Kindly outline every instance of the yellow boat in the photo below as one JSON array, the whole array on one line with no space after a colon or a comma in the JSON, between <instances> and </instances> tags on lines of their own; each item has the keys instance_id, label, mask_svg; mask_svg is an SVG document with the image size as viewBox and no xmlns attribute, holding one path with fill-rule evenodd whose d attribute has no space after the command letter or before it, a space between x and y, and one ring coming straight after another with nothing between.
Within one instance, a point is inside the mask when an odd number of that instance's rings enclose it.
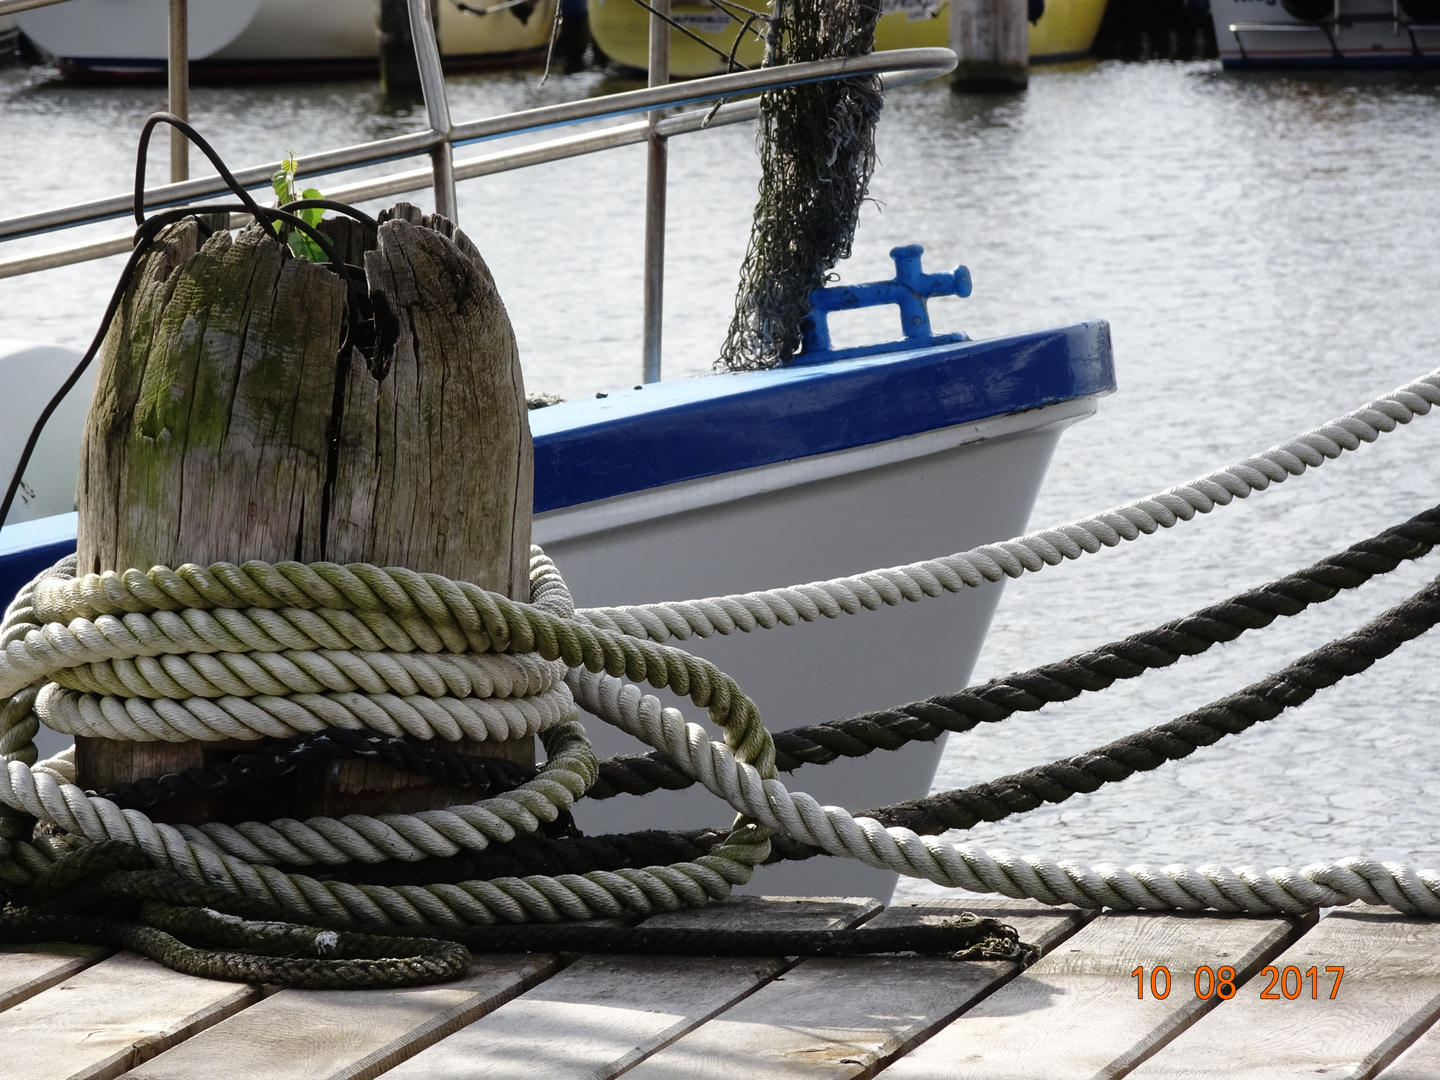
<instances>
[{"instance_id":1,"label":"yellow boat","mask_svg":"<svg viewBox=\"0 0 1440 1080\"><path fill-rule=\"evenodd\" d=\"M1032 64L1076 59L1089 52L1105 10L1106 0L1045 0L1044 13L1030 28L1029 54ZM649 13L634 0L587 0L590 29L596 45L619 64L643 70L647 67ZM735 45L744 24L710 0L672 0L671 17L682 27L728 55L734 47L736 61L750 68L759 65L763 57L763 27L757 19ZM949 0L882 0L882 15L876 29L876 50L949 45ZM671 28L671 74L681 77L699 77L723 72L726 62L677 28ZM770 0L739 0L746 9L769 12ZM742 9L729 5L736 14L744 17Z\"/></svg>"}]
</instances>

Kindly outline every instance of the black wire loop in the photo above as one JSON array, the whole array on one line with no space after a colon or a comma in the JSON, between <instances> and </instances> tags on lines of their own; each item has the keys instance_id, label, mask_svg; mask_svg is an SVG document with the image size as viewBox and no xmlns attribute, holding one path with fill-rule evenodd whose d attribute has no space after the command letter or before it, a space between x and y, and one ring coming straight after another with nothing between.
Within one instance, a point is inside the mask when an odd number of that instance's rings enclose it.
<instances>
[{"instance_id":1,"label":"black wire loop","mask_svg":"<svg viewBox=\"0 0 1440 1080\"><path fill-rule=\"evenodd\" d=\"M352 345L364 352L369 342L374 342L373 321L363 269L344 262L330 238L294 211L321 207L350 217L370 229L379 228L375 218L345 203L328 199L300 199L278 207L262 207L227 167L220 155L190 124L170 112L157 112L146 118L138 142L132 210L137 224L133 247L90 344L77 365L40 412L16 464L0 506L0 524L7 519L23 481L23 477L46 424L89 367L102 344L136 269L165 227L192 215L203 222L202 215L244 213L274 232L297 229L323 250L329 267L346 284L346 313L338 355L345 356ZM179 132L203 153L238 200L238 204L205 204L162 210L147 216L144 203L148 148L155 128L164 123Z\"/></svg>"}]
</instances>

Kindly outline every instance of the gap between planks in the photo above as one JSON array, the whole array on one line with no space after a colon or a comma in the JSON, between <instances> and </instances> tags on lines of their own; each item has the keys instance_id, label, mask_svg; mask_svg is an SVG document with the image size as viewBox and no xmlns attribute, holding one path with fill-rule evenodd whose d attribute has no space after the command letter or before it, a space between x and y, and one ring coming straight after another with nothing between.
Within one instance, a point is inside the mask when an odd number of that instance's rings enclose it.
<instances>
[{"instance_id":1,"label":"gap between planks","mask_svg":"<svg viewBox=\"0 0 1440 1080\"><path fill-rule=\"evenodd\" d=\"M1017 976L1021 967L1015 962L955 962L938 956L810 958L627 1073L627 1080L655 1080L679 1076L692 1080L860 1077L871 1075L955 1016ZM1019 901L1003 902L945 899L906 901L887 909L872 925L911 925L952 917L968 910L1014 924L1022 939L1049 951L1089 920L1089 913Z\"/></svg>"},{"instance_id":2,"label":"gap between planks","mask_svg":"<svg viewBox=\"0 0 1440 1080\"><path fill-rule=\"evenodd\" d=\"M1301 921L1285 918L1216 918L1213 913L1137 913L1103 914L1002 989L962 1015L882 1074L886 1080L1081 1080L1121 1077L1220 1003L1218 997L1197 998L1192 974L1201 966L1232 966L1243 983L1304 930ZM1161 964L1171 972L1165 998L1157 998L1148 987L1148 975ZM1134 968L1145 969L1145 997L1138 997Z\"/></svg>"},{"instance_id":3,"label":"gap between planks","mask_svg":"<svg viewBox=\"0 0 1440 1080\"><path fill-rule=\"evenodd\" d=\"M0 1014L0 1047L5 1047L4 1080L111 1080L129 1069L262 998L262 990L251 985L217 981L179 974L133 953L120 953L92 965Z\"/></svg>"},{"instance_id":4,"label":"gap between planks","mask_svg":"<svg viewBox=\"0 0 1440 1080\"><path fill-rule=\"evenodd\" d=\"M1358 905L1333 911L1273 962L1279 972L1292 965L1301 973L1317 968L1317 1000L1311 1000L1309 982L1297 998L1261 999L1271 977L1257 977L1233 998L1132 1074L1136 1080L1262 1080L1323 1076L1348 1080L1368 1080L1392 1061L1440 1017L1440 922L1404 917L1391 909ZM1332 977L1324 971L1329 965L1345 968L1335 1000L1328 999ZM1435 1054L1434 1034L1407 1065ZM1398 1069L1381 1075L1390 1080L1405 1074Z\"/></svg>"},{"instance_id":5,"label":"gap between planks","mask_svg":"<svg viewBox=\"0 0 1440 1080\"><path fill-rule=\"evenodd\" d=\"M67 979L109 955L111 950L101 946L64 943L35 944L0 946L0 1011L10 1008Z\"/></svg>"},{"instance_id":6,"label":"gap between planks","mask_svg":"<svg viewBox=\"0 0 1440 1080\"><path fill-rule=\"evenodd\" d=\"M716 1014L732 1007L795 966L791 957L756 958L593 955L581 958L559 975L415 1057L386 1077L391 1080L477 1080L488 1076L508 1080L605 1080L629 1069ZM861 924L882 908L871 898L804 899L738 897L714 906L655 915L646 924L707 928L821 929Z\"/></svg>"}]
</instances>

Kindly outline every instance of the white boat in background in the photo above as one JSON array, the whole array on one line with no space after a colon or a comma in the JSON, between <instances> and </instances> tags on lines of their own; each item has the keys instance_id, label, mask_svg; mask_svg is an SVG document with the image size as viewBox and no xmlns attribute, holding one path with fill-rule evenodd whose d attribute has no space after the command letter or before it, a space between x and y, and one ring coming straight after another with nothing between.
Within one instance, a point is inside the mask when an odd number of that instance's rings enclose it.
<instances>
[{"instance_id":1,"label":"white boat in background","mask_svg":"<svg viewBox=\"0 0 1440 1080\"><path fill-rule=\"evenodd\" d=\"M1440 0L1278 0L1209 0L1220 57L1226 68L1341 67L1440 67Z\"/></svg>"},{"instance_id":2,"label":"white boat in background","mask_svg":"<svg viewBox=\"0 0 1440 1080\"><path fill-rule=\"evenodd\" d=\"M313 78L373 74L378 65L376 0L190 0L188 19L192 81L234 81L276 78ZM66 3L21 12L15 17L18 27L39 50L54 58L64 75L77 78L136 81L163 79L166 65L168 0L70 0ZM531 59L544 54L549 38L556 0L524 0L519 4L486 3L464 4L444 0L439 5L438 42L447 67L483 66Z\"/></svg>"},{"instance_id":3,"label":"white boat in background","mask_svg":"<svg viewBox=\"0 0 1440 1080\"><path fill-rule=\"evenodd\" d=\"M1095 411L1097 398L1115 388L1108 325L1098 322L984 341L967 341L774 370L674 380L531 413L536 455L535 540L555 559L580 606L607 606L739 593L852 574L956 552L1023 533L1063 429ZM966 686L1003 592L998 583L958 595L816 623L676 643L713 661L752 696L772 730L820 722L958 690ZM921 796L931 789L944 739L800 771L788 783L827 803L857 810ZM733 814L722 800L695 788L578 804L575 820L589 834L727 824ZM891 896L897 875L846 860L816 859L765 868L744 891L774 894ZM615 729L589 722L587 728L601 756L644 749ZM668 702L694 718L694 705L672 698Z\"/></svg>"}]
</instances>

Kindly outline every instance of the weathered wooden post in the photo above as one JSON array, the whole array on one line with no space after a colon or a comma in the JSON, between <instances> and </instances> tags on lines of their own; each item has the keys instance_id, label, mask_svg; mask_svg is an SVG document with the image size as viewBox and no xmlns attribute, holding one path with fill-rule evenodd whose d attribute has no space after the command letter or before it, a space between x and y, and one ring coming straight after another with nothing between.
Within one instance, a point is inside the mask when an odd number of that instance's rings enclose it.
<instances>
[{"instance_id":1,"label":"weathered wooden post","mask_svg":"<svg viewBox=\"0 0 1440 1080\"><path fill-rule=\"evenodd\" d=\"M951 0L950 17L950 47L959 57L952 84L956 90L982 92L1011 92L1025 89L1028 84L1029 12L1028 0Z\"/></svg>"},{"instance_id":2,"label":"weathered wooden post","mask_svg":"<svg viewBox=\"0 0 1440 1080\"><path fill-rule=\"evenodd\" d=\"M347 262L364 265L379 335L370 360L354 347L339 356L346 287L331 269L293 256L263 226L251 226L234 239L222 229L205 240L193 219L170 228L138 270L106 342L81 452L78 553L80 572L252 559L377 563L460 578L527 600L533 461L520 366L511 325L487 267L470 241L447 221L402 204L381 218L378 234L344 218L321 224ZM362 761L309 767L232 805L208 799L162 808L170 821L414 810L474 800L472 792ZM77 739L79 783L93 789L192 766L254 744L134 742ZM533 738L511 743L452 743L452 749L534 762Z\"/></svg>"}]
</instances>

